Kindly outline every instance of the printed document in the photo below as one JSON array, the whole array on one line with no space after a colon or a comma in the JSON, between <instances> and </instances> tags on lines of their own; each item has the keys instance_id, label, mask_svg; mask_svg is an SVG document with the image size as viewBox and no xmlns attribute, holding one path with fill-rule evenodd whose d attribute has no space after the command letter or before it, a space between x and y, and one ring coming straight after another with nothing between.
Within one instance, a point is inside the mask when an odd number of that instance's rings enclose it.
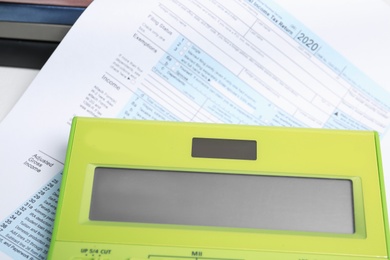
<instances>
[{"instance_id":1,"label":"printed document","mask_svg":"<svg viewBox=\"0 0 390 260\"><path fill-rule=\"evenodd\" d=\"M103 117L130 119L178 121L294 127L370 130L377 130L383 140L388 139L390 123L390 91L389 80L379 82L341 54L308 25L294 16L294 12L314 14L298 1L295 6L287 1L253 0L163 0L159 1L95 0L79 19L11 112L0 125L0 258L29 259L45 259L49 248L71 121L74 116ZM372 52L378 55L382 42L372 43L369 38L376 28L362 27L367 24L355 24L362 32L346 32L330 23L335 21L330 16L328 20L321 19L310 26L326 26L354 48L355 40L368 41ZM388 29L389 7L382 1L357 2L350 15L363 12L372 18L381 19L381 30ZM322 8L346 13L345 1L318 1ZM389 160L389 154L384 154L384 161Z\"/></svg>"}]
</instances>

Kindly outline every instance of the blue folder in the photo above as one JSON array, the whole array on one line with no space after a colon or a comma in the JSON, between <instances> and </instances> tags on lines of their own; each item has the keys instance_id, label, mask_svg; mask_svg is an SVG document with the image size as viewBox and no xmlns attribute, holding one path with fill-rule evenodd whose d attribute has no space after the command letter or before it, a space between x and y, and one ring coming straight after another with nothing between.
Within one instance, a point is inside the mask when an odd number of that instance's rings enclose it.
<instances>
[{"instance_id":1,"label":"blue folder","mask_svg":"<svg viewBox=\"0 0 390 260\"><path fill-rule=\"evenodd\" d=\"M0 3L0 21L15 22L37 23L52 24L69 25L73 25L75 22L85 9L84 7L64 6L29 4Z\"/></svg>"}]
</instances>

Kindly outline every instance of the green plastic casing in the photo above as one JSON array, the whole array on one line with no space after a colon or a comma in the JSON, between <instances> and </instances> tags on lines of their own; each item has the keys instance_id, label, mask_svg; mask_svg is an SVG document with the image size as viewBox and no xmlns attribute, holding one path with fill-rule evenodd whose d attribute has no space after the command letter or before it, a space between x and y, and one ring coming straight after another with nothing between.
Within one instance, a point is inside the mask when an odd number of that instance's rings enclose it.
<instances>
[{"instance_id":1,"label":"green plastic casing","mask_svg":"<svg viewBox=\"0 0 390 260\"><path fill-rule=\"evenodd\" d=\"M122 120L75 117L72 124L58 206L48 259L103 259L202 260L239 259L243 260L274 259L310 260L339 259L389 259L388 220L378 134L373 131L356 131L268 127L235 125ZM346 234L220 227L203 227L179 225L92 221L89 217L94 171L96 167L208 172L214 173L321 178L352 180L353 189L354 233ZM191 155L193 137L203 138L256 141L257 157L252 160L217 158L199 158Z\"/></svg>"}]
</instances>

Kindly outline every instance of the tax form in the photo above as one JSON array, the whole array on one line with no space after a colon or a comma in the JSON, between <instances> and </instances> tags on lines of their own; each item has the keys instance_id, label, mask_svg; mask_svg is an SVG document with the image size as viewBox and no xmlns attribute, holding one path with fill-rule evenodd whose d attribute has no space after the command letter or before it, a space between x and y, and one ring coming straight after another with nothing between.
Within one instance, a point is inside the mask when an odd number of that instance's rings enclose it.
<instances>
[{"instance_id":1,"label":"tax form","mask_svg":"<svg viewBox=\"0 0 390 260\"><path fill-rule=\"evenodd\" d=\"M286 10L300 7L283 2L259 0L202 1L194 0L139 1L117 0L114 4L107 0L95 0L77 22L20 100L0 126L0 195L2 199L0 211L0 258L45 259L49 246L71 121L74 116L107 117L131 119L158 120L321 128L375 130L386 140L390 125L390 85L386 79L378 83L340 54L316 33ZM376 19L382 19L383 27L388 21L389 7L382 2L366 1L366 5L372 6ZM322 8L346 8L333 2L333 7L326 6ZM348 34L342 30L339 34L347 40ZM357 7L367 11L365 5L356 3Z\"/></svg>"}]
</instances>

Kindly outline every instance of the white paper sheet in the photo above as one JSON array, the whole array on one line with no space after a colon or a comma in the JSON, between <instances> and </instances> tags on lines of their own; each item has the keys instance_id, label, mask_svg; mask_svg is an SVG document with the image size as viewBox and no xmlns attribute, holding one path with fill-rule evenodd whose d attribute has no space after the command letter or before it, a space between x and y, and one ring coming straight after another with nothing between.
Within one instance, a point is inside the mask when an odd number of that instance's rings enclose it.
<instances>
[{"instance_id":1,"label":"white paper sheet","mask_svg":"<svg viewBox=\"0 0 390 260\"><path fill-rule=\"evenodd\" d=\"M390 125L390 96L389 75L378 71L389 67L389 51L383 47L389 45L389 37L384 35L388 28L390 8L380 1L319 1L320 8L303 0L294 4L280 0L276 2L259 0L215 1L180 0L152 1L102 0L95 0L72 29L9 115L0 125L0 195L2 199L0 211L0 251L14 258L44 259L47 254L71 121L74 115L154 120L188 121L280 126L352 129L374 129L380 133L383 141L384 161L389 160L388 130ZM322 14L323 9L335 13L331 15Z\"/></svg>"}]
</instances>

